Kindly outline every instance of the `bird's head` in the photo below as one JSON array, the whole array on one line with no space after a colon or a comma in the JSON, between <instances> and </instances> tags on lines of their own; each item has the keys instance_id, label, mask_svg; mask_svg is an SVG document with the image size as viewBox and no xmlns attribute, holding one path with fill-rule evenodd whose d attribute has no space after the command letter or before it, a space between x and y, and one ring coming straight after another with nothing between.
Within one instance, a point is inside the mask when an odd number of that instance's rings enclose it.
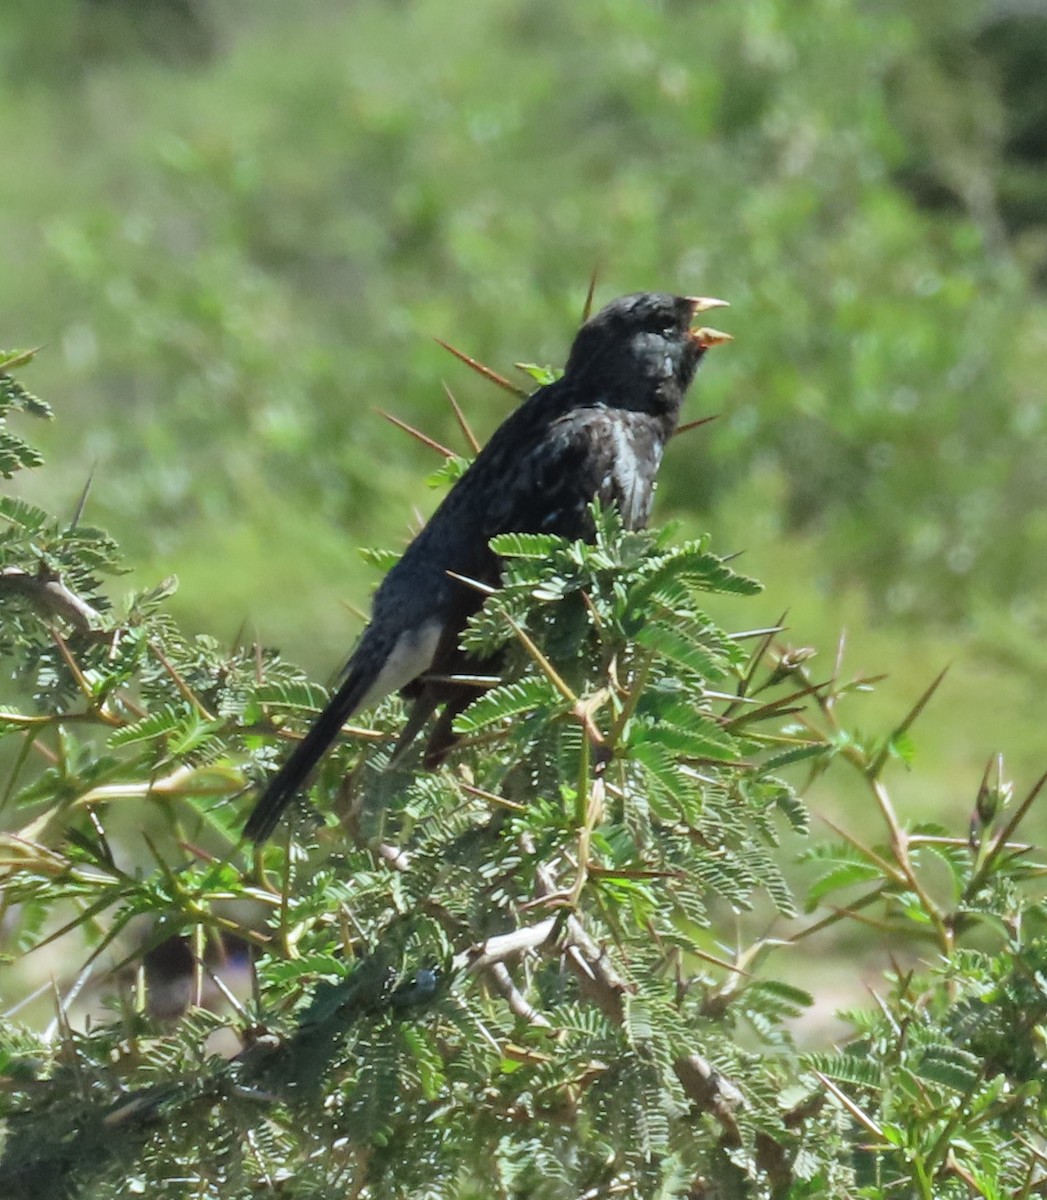
<instances>
[{"instance_id":1,"label":"bird's head","mask_svg":"<svg viewBox=\"0 0 1047 1200\"><path fill-rule=\"evenodd\" d=\"M587 391L597 391L615 406L659 413L677 409L707 348L732 339L728 335L706 327L695 327L696 318L705 311L726 305L725 301L703 297L684 297L661 293L637 293L615 299L588 320L579 331L572 346L565 374L584 383Z\"/></svg>"}]
</instances>

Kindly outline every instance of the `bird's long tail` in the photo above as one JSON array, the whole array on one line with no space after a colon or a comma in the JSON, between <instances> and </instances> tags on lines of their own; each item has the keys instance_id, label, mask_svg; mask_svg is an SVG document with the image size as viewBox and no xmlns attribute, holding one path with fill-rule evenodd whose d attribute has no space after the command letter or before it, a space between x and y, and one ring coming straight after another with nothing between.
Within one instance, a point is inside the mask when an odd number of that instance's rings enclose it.
<instances>
[{"instance_id":1,"label":"bird's long tail","mask_svg":"<svg viewBox=\"0 0 1047 1200\"><path fill-rule=\"evenodd\" d=\"M259 843L264 842L272 833L285 809L306 782L313 769L337 737L344 723L359 707L373 681L372 672L357 669L351 671L303 738L269 783L244 826L244 837Z\"/></svg>"}]
</instances>

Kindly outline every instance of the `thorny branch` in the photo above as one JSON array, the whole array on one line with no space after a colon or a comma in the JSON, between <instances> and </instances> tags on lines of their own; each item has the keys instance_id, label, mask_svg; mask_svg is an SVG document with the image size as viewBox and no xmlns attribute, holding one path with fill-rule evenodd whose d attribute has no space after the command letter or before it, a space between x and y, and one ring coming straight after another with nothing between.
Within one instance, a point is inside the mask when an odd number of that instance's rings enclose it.
<instances>
[{"instance_id":1,"label":"thorny branch","mask_svg":"<svg viewBox=\"0 0 1047 1200\"><path fill-rule=\"evenodd\" d=\"M21 595L47 614L64 619L79 632L90 633L98 630L103 625L103 618L99 612L65 585L57 574L41 572L34 575L17 566L0 567L0 595L5 591Z\"/></svg>"}]
</instances>

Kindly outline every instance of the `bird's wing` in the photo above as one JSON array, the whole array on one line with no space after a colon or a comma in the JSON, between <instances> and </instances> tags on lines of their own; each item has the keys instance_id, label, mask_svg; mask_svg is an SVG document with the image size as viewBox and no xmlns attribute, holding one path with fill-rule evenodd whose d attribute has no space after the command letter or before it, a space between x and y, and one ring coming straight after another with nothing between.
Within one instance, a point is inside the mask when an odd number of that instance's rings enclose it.
<instances>
[{"instance_id":1,"label":"bird's wing","mask_svg":"<svg viewBox=\"0 0 1047 1200\"><path fill-rule=\"evenodd\" d=\"M569 539L593 536L589 504L596 498L604 505L617 504L628 528L642 528L649 515L654 478L661 459L663 444L640 414L593 406L571 410L554 420L532 444L520 447L512 470L506 472L500 486L492 490L484 521L485 538L506 532L550 532Z\"/></svg>"}]
</instances>

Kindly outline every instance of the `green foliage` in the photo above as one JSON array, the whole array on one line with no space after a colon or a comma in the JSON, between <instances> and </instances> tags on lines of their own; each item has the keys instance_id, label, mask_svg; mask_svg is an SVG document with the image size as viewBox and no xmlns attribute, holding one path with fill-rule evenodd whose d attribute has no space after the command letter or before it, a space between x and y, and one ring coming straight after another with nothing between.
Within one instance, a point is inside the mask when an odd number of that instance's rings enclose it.
<instances>
[{"instance_id":1,"label":"green foliage","mask_svg":"<svg viewBox=\"0 0 1047 1200\"><path fill-rule=\"evenodd\" d=\"M390 546L401 533L400 487L418 460L374 468L378 423L358 419L374 405L394 410L449 441L455 435L437 386L451 365L430 339L458 332L463 349L505 368L528 355L560 363L594 265L601 265L596 299L653 284L725 296L737 344L700 378L694 404L724 417L705 437L667 456L660 505L710 514L734 546L802 530L819 537L821 575L870 590L877 613L953 618L1003 610L1035 636L1047 565L1041 392L1045 205L1040 82L1047 68L1047 19L1036 8L967 0L940 6L748 0L711 4L488 0L466 23L450 20L448 0L223 4L192 0L55 0L47 5L11 3L0 36L0 139L21 168L10 175L5 246L17 264L0 285L4 327L33 329L61 350L40 382L73 394L62 455L99 462L98 513L140 557L183 555L215 591L228 586L206 571L231 537L253 549L248 571L295 597L313 558L317 591L326 566L318 532L300 529L284 571L271 571L273 510L305 511ZM207 54L179 56L187 30L206 30ZM142 54L142 40L167 48L157 60ZM240 591L233 629L255 589Z\"/></svg>"},{"instance_id":2,"label":"green foliage","mask_svg":"<svg viewBox=\"0 0 1047 1200\"><path fill-rule=\"evenodd\" d=\"M9 480L20 469L38 466L42 463L42 456L8 429L8 419L12 412L27 412L40 417L52 416L50 408L27 390L10 372L30 361L35 352L0 352L0 475Z\"/></svg>"},{"instance_id":3,"label":"green foliage","mask_svg":"<svg viewBox=\"0 0 1047 1200\"><path fill-rule=\"evenodd\" d=\"M883 778L907 749L935 682L885 737L859 737L840 711L868 680L811 680L808 650L783 645L778 628L734 632L702 607L714 592L740 611L759 586L712 552L706 539L676 542L668 531L627 533L613 511L596 512L593 545L519 534L498 539L506 577L465 633L476 651L502 650L505 676L458 718L459 746L439 773L384 768L404 716L395 696L350 728L311 789L311 818L262 851L239 843L243 793L322 705L326 693L267 651L184 636L165 611L171 582L106 609L103 584L116 565L48 517L14 505L5 551L18 569L17 603L0 608L9 657L25 684L25 702L0 714L0 737L15 747L4 783L3 923L9 1005L28 999L34 962L56 949L53 1028L0 1022L0 1191L6 1197L212 1196L643 1197L1029 1197L1042 1191L1047 952L1042 863L1019 833L1041 785L1018 801L998 759L984 772L964 835L902 822ZM888 976L838 1049L798 1053L790 1024L820 1000L783 976L826 928L874 922L913 965ZM813 777L855 770L884 826L879 845L842 830L832 844L813 843L801 794ZM818 867L802 917L780 846L786 836ZM184 955L176 1021L165 1007L162 978L173 947ZM249 947L254 986L236 989L233 968ZM739 921L755 907L762 933ZM70 581L89 581L84 602ZM86 1022L84 988L96 995Z\"/></svg>"},{"instance_id":4,"label":"green foliage","mask_svg":"<svg viewBox=\"0 0 1047 1200\"><path fill-rule=\"evenodd\" d=\"M996 952L958 951L919 979L912 972L888 977L878 1012L853 1015L858 1034L843 1053L807 1055L806 1064L835 1097L844 1096L857 1125L873 1140L856 1155L857 1196L877 1197L901 1189L904 1194L950 1198L1037 1195L1038 1168L1029 1150L1038 1145L1045 1115L1042 1081L1042 1023L1047 1013L1047 995L1042 986L1046 944L1040 931L1015 940L1003 939ZM1033 914L1037 930L1042 930L1042 911Z\"/></svg>"}]
</instances>

